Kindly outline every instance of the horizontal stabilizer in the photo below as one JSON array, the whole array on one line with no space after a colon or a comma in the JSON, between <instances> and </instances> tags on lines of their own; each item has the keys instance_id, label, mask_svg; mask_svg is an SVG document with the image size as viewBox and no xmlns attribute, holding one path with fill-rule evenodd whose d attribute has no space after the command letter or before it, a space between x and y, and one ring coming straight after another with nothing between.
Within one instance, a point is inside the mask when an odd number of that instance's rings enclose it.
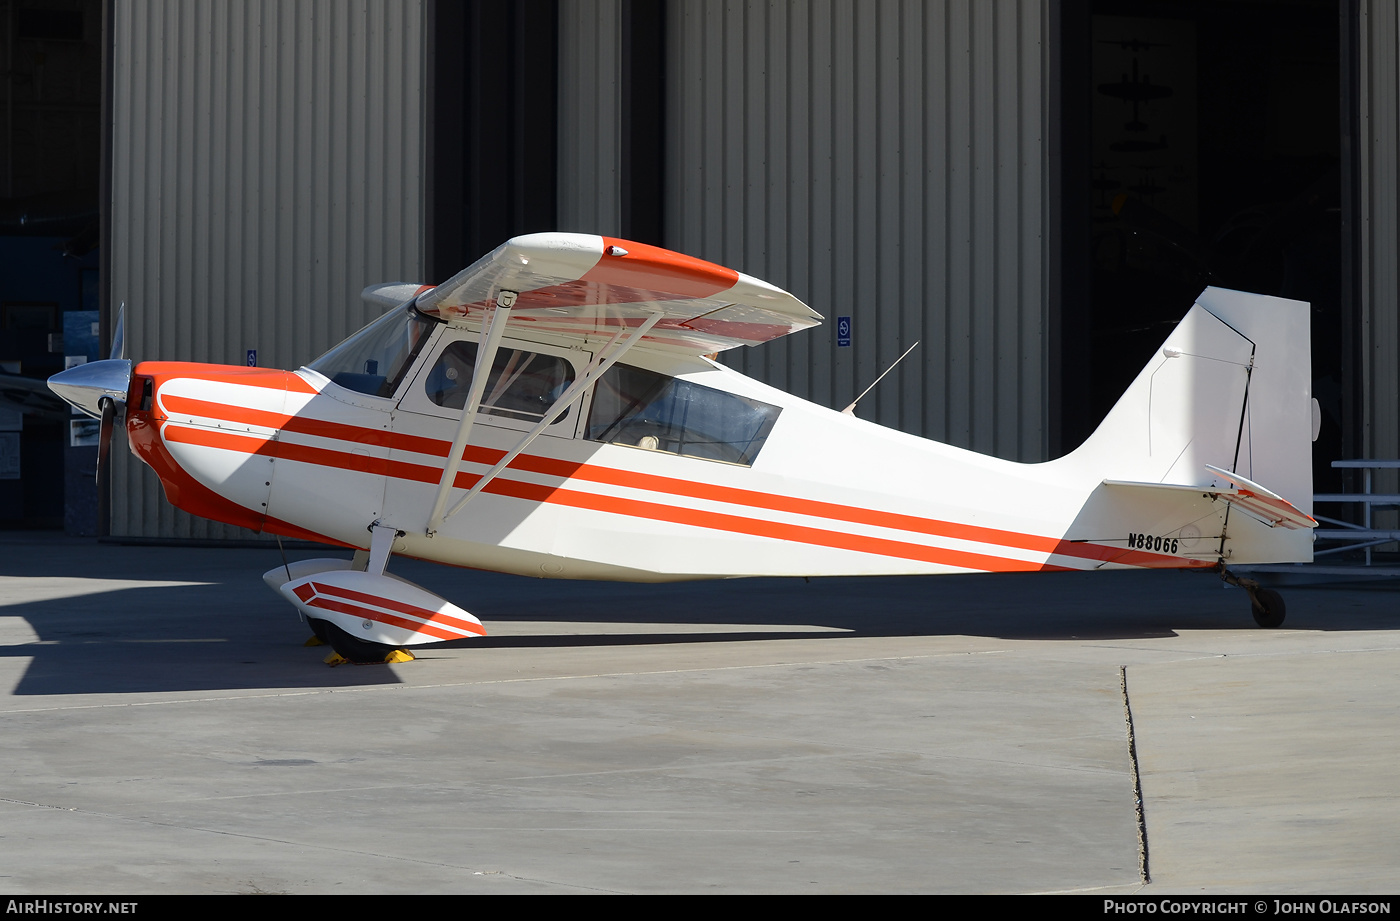
<instances>
[{"instance_id":1,"label":"horizontal stabilizer","mask_svg":"<svg viewBox=\"0 0 1400 921\"><path fill-rule=\"evenodd\" d=\"M1128 487L1140 489L1197 493L1232 504L1271 527L1280 527L1291 530L1317 527L1316 520L1270 490L1242 476L1211 465L1205 465L1213 473L1233 485L1226 487L1125 481L1104 479L1104 485L1112 487Z\"/></svg>"},{"instance_id":2,"label":"horizontal stabilizer","mask_svg":"<svg viewBox=\"0 0 1400 921\"><path fill-rule=\"evenodd\" d=\"M1281 497L1247 478L1211 465L1206 465L1209 470L1236 487L1233 496L1221 495L1225 499L1273 526L1295 529L1317 527L1317 521Z\"/></svg>"}]
</instances>

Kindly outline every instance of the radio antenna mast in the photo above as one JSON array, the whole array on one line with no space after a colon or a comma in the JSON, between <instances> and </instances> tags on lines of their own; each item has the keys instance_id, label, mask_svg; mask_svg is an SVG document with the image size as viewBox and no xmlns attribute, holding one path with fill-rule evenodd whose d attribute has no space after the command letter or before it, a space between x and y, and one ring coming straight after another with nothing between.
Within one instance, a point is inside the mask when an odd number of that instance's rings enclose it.
<instances>
[{"instance_id":1,"label":"radio antenna mast","mask_svg":"<svg viewBox=\"0 0 1400 921\"><path fill-rule=\"evenodd\" d=\"M856 405L886 376L901 362L919 345L919 341L916 341L870 385L850 404L841 411L842 413L853 416Z\"/></svg>"}]
</instances>

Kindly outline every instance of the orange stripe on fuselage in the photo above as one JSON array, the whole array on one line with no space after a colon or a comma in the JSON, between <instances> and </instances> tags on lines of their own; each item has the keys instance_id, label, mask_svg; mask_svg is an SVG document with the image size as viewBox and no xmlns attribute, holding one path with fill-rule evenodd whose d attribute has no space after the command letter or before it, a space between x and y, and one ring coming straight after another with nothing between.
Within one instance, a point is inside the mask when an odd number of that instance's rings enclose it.
<instances>
[{"instance_id":1,"label":"orange stripe on fuselage","mask_svg":"<svg viewBox=\"0 0 1400 921\"><path fill-rule=\"evenodd\" d=\"M133 374L137 376L150 377L156 382L156 389L169 380L180 378L190 378L208 382L224 383L309 394L318 393L314 387L294 373L278 369L177 361L158 361L154 362L142 362L135 367Z\"/></svg>"},{"instance_id":2,"label":"orange stripe on fuselage","mask_svg":"<svg viewBox=\"0 0 1400 921\"><path fill-rule=\"evenodd\" d=\"M191 444L255 455L276 456L277 443L272 437L236 433L168 423L161 434L167 441L184 444Z\"/></svg>"},{"instance_id":3,"label":"orange stripe on fuselage","mask_svg":"<svg viewBox=\"0 0 1400 921\"><path fill-rule=\"evenodd\" d=\"M170 395L161 397L161 403L168 412L284 431L360 444L385 447L427 455L447 457L452 442L423 436L415 436L378 429L202 400L188 397Z\"/></svg>"},{"instance_id":4,"label":"orange stripe on fuselage","mask_svg":"<svg viewBox=\"0 0 1400 921\"><path fill-rule=\"evenodd\" d=\"M749 507L1089 560L1150 567L1186 568L1213 564L1166 555L965 524L675 478L523 453L507 469ZM170 411L268 428L446 458L451 442L423 436L416 436L171 395L162 397L162 404ZM276 457L436 484L441 474L439 469L411 463L282 442L277 443ZM496 488L497 479L485 492L590 508L596 506L563 500L568 496L596 497L592 494L513 481L503 482L546 491L544 499ZM1072 569L946 549L940 552L977 560L1013 563L1013 569ZM462 459L475 463L494 464L507 452L468 445ZM651 514L596 508L601 511L714 527ZM479 477L459 472L453 487L468 489ZM862 541L884 541L805 527L815 533ZM926 557L869 549L861 551L920 560ZM962 567L989 568L981 563L926 560ZM637 503L639 507L672 508L638 500L616 499L617 503ZM695 513L748 523L751 519L706 512ZM747 529L719 525L719 529L777 537ZM921 545L889 540L889 545L928 550ZM791 537L781 538L809 543L814 541ZM803 529L803 525L773 525ZM827 547L841 545L816 540Z\"/></svg>"},{"instance_id":5,"label":"orange stripe on fuselage","mask_svg":"<svg viewBox=\"0 0 1400 921\"><path fill-rule=\"evenodd\" d=\"M868 536L713 512L529 483L500 476L487 485L485 492L502 496L729 532L984 571L1027 571L1066 570L1070 568ZM173 441L247 453L264 453L274 449L276 458L433 484L439 480L441 472L434 468L400 461L262 439L202 428L168 425L165 436ZM467 490L482 477L478 474L459 471L453 486Z\"/></svg>"}]
</instances>

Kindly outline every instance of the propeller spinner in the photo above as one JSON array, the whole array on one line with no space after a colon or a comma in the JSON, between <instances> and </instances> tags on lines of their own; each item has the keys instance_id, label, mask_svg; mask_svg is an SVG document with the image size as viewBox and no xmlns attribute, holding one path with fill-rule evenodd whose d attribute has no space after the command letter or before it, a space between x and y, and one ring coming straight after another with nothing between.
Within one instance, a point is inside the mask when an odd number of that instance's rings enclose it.
<instances>
[{"instance_id":1,"label":"propeller spinner","mask_svg":"<svg viewBox=\"0 0 1400 921\"><path fill-rule=\"evenodd\" d=\"M48 387L56 394L89 416L101 419L97 473L97 479L100 484L106 468L114 426L125 414L125 406L133 368L133 361L124 358L124 308L119 314L110 358L76 366L51 376L48 380Z\"/></svg>"}]
</instances>

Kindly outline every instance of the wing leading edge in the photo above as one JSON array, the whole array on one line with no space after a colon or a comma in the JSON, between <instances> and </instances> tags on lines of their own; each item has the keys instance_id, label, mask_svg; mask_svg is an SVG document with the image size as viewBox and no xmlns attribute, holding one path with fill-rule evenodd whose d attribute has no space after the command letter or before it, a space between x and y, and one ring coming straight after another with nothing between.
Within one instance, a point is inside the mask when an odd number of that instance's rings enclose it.
<instances>
[{"instance_id":1,"label":"wing leading edge","mask_svg":"<svg viewBox=\"0 0 1400 921\"><path fill-rule=\"evenodd\" d=\"M715 264L650 245L595 235L541 232L513 238L444 283L417 296L417 306L423 312L458 321L480 320L500 290L517 292L507 328L571 336L611 336L621 328L640 326L656 313L661 316L642 341L650 346L701 354L765 342L819 324L823 317L792 295L761 280Z\"/></svg>"}]
</instances>

